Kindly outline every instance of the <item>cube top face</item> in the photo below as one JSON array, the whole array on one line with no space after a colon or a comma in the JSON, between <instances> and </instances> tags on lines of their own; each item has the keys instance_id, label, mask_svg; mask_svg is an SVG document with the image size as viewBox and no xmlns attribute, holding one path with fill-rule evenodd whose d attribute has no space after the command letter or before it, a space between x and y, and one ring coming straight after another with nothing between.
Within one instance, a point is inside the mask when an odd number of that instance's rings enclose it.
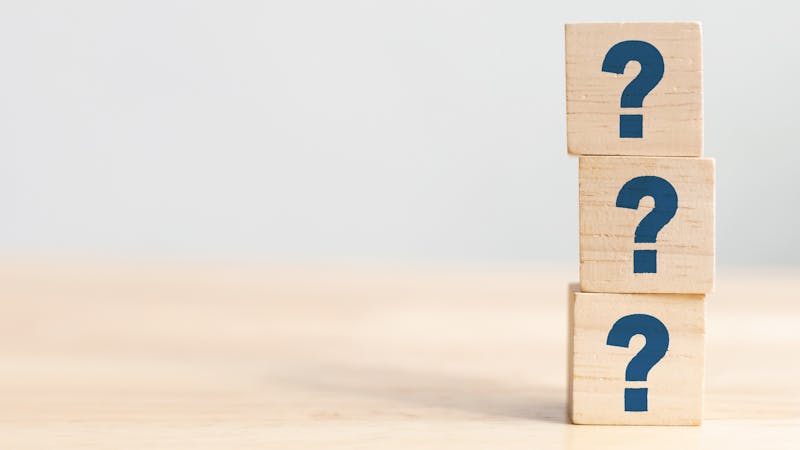
<instances>
[{"instance_id":1,"label":"cube top face","mask_svg":"<svg viewBox=\"0 0 800 450\"><path fill-rule=\"evenodd\" d=\"M567 136L568 154L576 155L686 156L697 157L702 155L703 141L702 74L701 28L699 23L605 23L601 24L569 24L565 25Z\"/></svg>"},{"instance_id":2,"label":"cube top face","mask_svg":"<svg viewBox=\"0 0 800 450\"><path fill-rule=\"evenodd\" d=\"M595 294L574 292L571 314L570 408L572 423L581 424L635 425L699 425L702 419L702 396L704 380L705 295L645 294ZM650 357L636 360L643 354Z\"/></svg>"},{"instance_id":3,"label":"cube top face","mask_svg":"<svg viewBox=\"0 0 800 450\"><path fill-rule=\"evenodd\" d=\"M714 275L714 160L705 158L664 158L586 156L579 159L580 285L583 292L636 293L707 293L713 291Z\"/></svg>"}]
</instances>

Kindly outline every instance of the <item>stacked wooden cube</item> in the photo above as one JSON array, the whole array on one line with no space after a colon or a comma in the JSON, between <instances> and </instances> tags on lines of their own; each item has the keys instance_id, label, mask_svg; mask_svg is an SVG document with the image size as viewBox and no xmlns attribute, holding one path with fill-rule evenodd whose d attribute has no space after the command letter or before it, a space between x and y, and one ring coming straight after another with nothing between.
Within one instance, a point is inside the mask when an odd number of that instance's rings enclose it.
<instances>
[{"instance_id":1,"label":"stacked wooden cube","mask_svg":"<svg viewBox=\"0 0 800 450\"><path fill-rule=\"evenodd\" d=\"M580 285L571 287L569 305L569 410L573 423L587 424L694 425L701 423L704 376L705 301L714 284L714 160L703 157L702 65L701 30L699 23L608 23L600 24L569 24L565 26L568 153L579 157Z\"/></svg>"}]
</instances>

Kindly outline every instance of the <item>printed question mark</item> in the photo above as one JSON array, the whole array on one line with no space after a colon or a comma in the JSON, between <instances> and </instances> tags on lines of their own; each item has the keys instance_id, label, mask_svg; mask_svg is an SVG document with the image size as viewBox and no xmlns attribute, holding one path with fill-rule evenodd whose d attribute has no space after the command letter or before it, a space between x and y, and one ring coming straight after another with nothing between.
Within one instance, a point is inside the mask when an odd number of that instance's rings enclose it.
<instances>
[{"instance_id":1,"label":"printed question mark","mask_svg":"<svg viewBox=\"0 0 800 450\"><path fill-rule=\"evenodd\" d=\"M621 108L641 108L645 97L661 81L664 71L664 60L658 49L648 42L633 40L616 43L606 54L602 64L602 71L617 74L623 74L627 63L631 61L639 61L641 68L639 74L632 80L622 92L620 102ZM620 138L643 138L643 116L639 114L620 114L619 131Z\"/></svg>"},{"instance_id":2,"label":"printed question mark","mask_svg":"<svg viewBox=\"0 0 800 450\"><path fill-rule=\"evenodd\" d=\"M616 201L616 206L635 210L638 209L640 200L648 195L654 199L654 209L642 219L636 228L634 238L634 243L655 243L657 235L660 231L674 216L678 208L678 198L674 187L665 179L654 176L641 176L632 179L625 183L619 191ZM657 273L657 250L634 250L633 255L633 273Z\"/></svg>"},{"instance_id":3,"label":"printed question mark","mask_svg":"<svg viewBox=\"0 0 800 450\"><path fill-rule=\"evenodd\" d=\"M625 381L646 381L649 372L666 354L669 344L669 333L666 327L660 320L650 315L640 314L633 314L621 318L614 323L608 335L606 345L628 348L631 338L635 335L642 335L645 339L645 345L630 361L626 368ZM631 412L642 412L648 410L648 388L624 388L624 410Z\"/></svg>"}]
</instances>

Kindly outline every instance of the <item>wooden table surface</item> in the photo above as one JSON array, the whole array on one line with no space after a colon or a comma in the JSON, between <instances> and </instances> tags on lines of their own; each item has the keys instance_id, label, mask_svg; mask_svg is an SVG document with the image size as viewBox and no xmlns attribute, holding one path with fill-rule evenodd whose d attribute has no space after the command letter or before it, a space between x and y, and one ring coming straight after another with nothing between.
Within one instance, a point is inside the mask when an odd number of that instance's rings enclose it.
<instances>
[{"instance_id":1,"label":"wooden table surface","mask_svg":"<svg viewBox=\"0 0 800 450\"><path fill-rule=\"evenodd\" d=\"M569 425L565 421L566 290L576 271L532 266L443 266L305 268L95 264L72 265L17 262L0 265L0 449L52 448L159 449L415 449L419 448L498 449L799 449L800 437L800 270L722 272L717 278L717 293L709 299L705 423L700 427L606 427Z\"/></svg>"}]
</instances>

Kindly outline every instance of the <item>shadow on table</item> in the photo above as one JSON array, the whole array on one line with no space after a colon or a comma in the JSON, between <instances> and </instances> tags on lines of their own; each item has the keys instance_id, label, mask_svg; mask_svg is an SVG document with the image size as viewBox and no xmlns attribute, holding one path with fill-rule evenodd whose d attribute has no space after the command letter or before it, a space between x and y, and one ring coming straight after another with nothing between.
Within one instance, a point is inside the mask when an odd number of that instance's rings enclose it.
<instances>
[{"instance_id":1,"label":"shadow on table","mask_svg":"<svg viewBox=\"0 0 800 450\"><path fill-rule=\"evenodd\" d=\"M284 368L279 373L271 374L270 381L300 388L340 395L351 395L389 400L395 402L433 408L441 408L488 416L525 419L557 423L566 423L566 407L565 392L557 387L520 384L512 386L488 379L433 372L412 371L383 367L323 365L304 367Z\"/></svg>"}]
</instances>

